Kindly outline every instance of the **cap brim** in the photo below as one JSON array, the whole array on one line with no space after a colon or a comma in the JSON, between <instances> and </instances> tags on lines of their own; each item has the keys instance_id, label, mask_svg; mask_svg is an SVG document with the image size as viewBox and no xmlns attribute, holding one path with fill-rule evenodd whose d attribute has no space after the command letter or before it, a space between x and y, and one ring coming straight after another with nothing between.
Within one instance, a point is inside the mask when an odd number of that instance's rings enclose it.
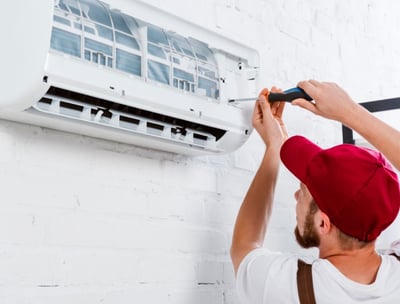
<instances>
[{"instance_id":1,"label":"cap brim","mask_svg":"<svg viewBox=\"0 0 400 304\"><path fill-rule=\"evenodd\" d=\"M304 137L302 136L293 136L286 140L284 144L282 145L280 153L281 159L283 163L287 168L290 171L302 182L306 184L307 171L308 165L314 156L319 153L323 149L318 146Z\"/></svg>"}]
</instances>

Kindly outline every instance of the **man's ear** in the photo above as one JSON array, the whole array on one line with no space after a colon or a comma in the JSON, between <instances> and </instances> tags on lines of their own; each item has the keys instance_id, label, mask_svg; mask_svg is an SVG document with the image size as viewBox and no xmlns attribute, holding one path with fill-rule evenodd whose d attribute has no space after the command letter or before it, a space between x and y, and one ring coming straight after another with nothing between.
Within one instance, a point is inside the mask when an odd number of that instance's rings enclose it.
<instances>
[{"instance_id":1,"label":"man's ear","mask_svg":"<svg viewBox=\"0 0 400 304\"><path fill-rule=\"evenodd\" d=\"M332 225L328 216L324 212L320 211L316 213L316 220L315 218L318 227L317 228L321 234L325 234L329 233L332 228Z\"/></svg>"}]
</instances>

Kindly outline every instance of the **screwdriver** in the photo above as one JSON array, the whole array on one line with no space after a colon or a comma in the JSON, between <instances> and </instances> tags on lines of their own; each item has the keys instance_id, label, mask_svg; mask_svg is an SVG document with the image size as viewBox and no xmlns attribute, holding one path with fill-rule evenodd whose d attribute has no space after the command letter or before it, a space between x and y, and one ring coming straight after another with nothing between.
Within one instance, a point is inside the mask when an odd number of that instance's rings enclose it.
<instances>
[{"instance_id":1,"label":"screwdriver","mask_svg":"<svg viewBox=\"0 0 400 304\"><path fill-rule=\"evenodd\" d=\"M269 92L268 97L268 101L272 103L272 102L276 102L281 101L290 102L294 100L294 99L301 98L311 101L313 100L304 90L298 87L296 87L284 91L281 93L277 93ZM251 98L247 98L229 99L228 102L235 102L257 100L257 97L253 97Z\"/></svg>"}]
</instances>

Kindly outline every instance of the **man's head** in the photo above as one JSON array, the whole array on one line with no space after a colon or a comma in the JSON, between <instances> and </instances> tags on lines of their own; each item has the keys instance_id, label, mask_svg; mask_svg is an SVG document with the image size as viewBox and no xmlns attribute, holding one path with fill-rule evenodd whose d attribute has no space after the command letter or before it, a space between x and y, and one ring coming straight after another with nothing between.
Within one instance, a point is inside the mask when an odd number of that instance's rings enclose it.
<instances>
[{"instance_id":1,"label":"man's head","mask_svg":"<svg viewBox=\"0 0 400 304\"><path fill-rule=\"evenodd\" d=\"M288 139L283 145L281 151L281 158L286 167L304 184L318 207L340 231L363 242L369 242L375 240L385 228L393 222L399 212L400 204L400 189L397 177L391 166L380 153L370 149L344 144L327 149L323 149L301 136L295 136Z\"/></svg>"}]
</instances>

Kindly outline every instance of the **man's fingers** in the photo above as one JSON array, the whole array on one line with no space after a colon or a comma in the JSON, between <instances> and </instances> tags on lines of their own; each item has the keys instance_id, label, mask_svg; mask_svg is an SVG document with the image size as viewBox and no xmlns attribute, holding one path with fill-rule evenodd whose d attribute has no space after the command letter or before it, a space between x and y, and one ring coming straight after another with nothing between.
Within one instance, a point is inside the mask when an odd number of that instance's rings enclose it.
<instances>
[{"instance_id":1,"label":"man's fingers","mask_svg":"<svg viewBox=\"0 0 400 304\"><path fill-rule=\"evenodd\" d=\"M262 113L263 117L267 114L266 113L270 114L271 113L271 109L267 101L267 99L264 95L260 95L258 100L257 101Z\"/></svg>"},{"instance_id":2,"label":"man's fingers","mask_svg":"<svg viewBox=\"0 0 400 304\"><path fill-rule=\"evenodd\" d=\"M283 90L277 87L273 86L271 89L271 92L277 93L281 93L282 91Z\"/></svg>"},{"instance_id":3,"label":"man's fingers","mask_svg":"<svg viewBox=\"0 0 400 304\"><path fill-rule=\"evenodd\" d=\"M310 83L314 86L317 87L321 85L321 82L318 81L313 79L310 79L309 82Z\"/></svg>"},{"instance_id":4,"label":"man's fingers","mask_svg":"<svg viewBox=\"0 0 400 304\"><path fill-rule=\"evenodd\" d=\"M314 113L316 113L316 109L317 111L315 104L309 101L302 99L296 99L292 101L292 105L299 106L302 108L306 109Z\"/></svg>"},{"instance_id":5,"label":"man's fingers","mask_svg":"<svg viewBox=\"0 0 400 304\"><path fill-rule=\"evenodd\" d=\"M286 103L284 102L280 102L278 105L276 113L277 116L281 118L283 113L284 108Z\"/></svg>"},{"instance_id":6,"label":"man's fingers","mask_svg":"<svg viewBox=\"0 0 400 304\"><path fill-rule=\"evenodd\" d=\"M264 88L260 93L256 101L253 111L253 117L252 122L253 120L253 125L256 125L261 124L264 116L264 111L263 104L267 103L266 102L266 97L267 97L269 93L268 89Z\"/></svg>"},{"instance_id":7,"label":"man's fingers","mask_svg":"<svg viewBox=\"0 0 400 304\"><path fill-rule=\"evenodd\" d=\"M264 88L259 95L257 102L263 113L266 109L268 107L267 102L269 91L268 89Z\"/></svg>"},{"instance_id":8,"label":"man's fingers","mask_svg":"<svg viewBox=\"0 0 400 304\"><path fill-rule=\"evenodd\" d=\"M313 84L310 79L310 81L301 81L296 85L305 91L307 93L309 93L316 88L316 84Z\"/></svg>"},{"instance_id":9,"label":"man's fingers","mask_svg":"<svg viewBox=\"0 0 400 304\"><path fill-rule=\"evenodd\" d=\"M323 84L315 80L309 80L307 81L302 81L298 83L298 87L299 87L304 90L307 94L315 100L317 97L322 85Z\"/></svg>"},{"instance_id":10,"label":"man's fingers","mask_svg":"<svg viewBox=\"0 0 400 304\"><path fill-rule=\"evenodd\" d=\"M269 92L270 91L266 88L264 88L260 93L258 99L261 99L259 98L264 97L266 99L267 99Z\"/></svg>"},{"instance_id":11,"label":"man's fingers","mask_svg":"<svg viewBox=\"0 0 400 304\"><path fill-rule=\"evenodd\" d=\"M274 116L280 116L282 113L285 102L274 102L269 106L271 107L271 111Z\"/></svg>"}]
</instances>

